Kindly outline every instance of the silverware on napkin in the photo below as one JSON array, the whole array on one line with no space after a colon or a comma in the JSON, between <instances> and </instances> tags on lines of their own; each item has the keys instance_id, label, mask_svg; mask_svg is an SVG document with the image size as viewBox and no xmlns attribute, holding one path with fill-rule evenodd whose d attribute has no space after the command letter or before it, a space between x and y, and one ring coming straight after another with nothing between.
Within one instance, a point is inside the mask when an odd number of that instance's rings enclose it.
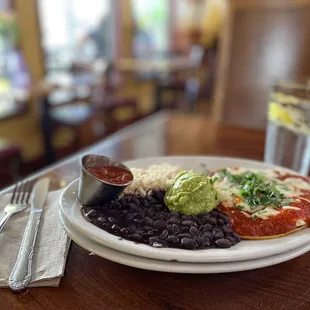
<instances>
[{"instance_id":1,"label":"silverware on napkin","mask_svg":"<svg viewBox=\"0 0 310 310\"><path fill-rule=\"evenodd\" d=\"M48 193L49 183L50 182L48 178L43 178L36 182L34 186L33 191L31 202L31 210L19 251L16 261L9 278L9 286L14 290L21 290L25 288L30 283L32 275L32 260L34 252L37 233L39 228L40 221L43 208Z\"/></svg>"},{"instance_id":2,"label":"silverware on napkin","mask_svg":"<svg viewBox=\"0 0 310 310\"><path fill-rule=\"evenodd\" d=\"M16 183L10 202L7 205L4 210L6 214L4 218L1 220L0 225L0 234L3 229L5 225L13 214L20 212L26 209L28 206L29 199L32 191L32 187L31 183L28 181L26 182Z\"/></svg>"}]
</instances>

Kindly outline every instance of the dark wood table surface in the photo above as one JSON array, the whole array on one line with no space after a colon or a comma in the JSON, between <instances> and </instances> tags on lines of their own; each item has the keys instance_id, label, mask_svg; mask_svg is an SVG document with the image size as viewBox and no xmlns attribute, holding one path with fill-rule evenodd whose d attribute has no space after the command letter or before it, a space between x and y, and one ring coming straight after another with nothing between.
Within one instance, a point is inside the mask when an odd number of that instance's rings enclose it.
<instances>
[{"instance_id":1,"label":"dark wood table surface","mask_svg":"<svg viewBox=\"0 0 310 310\"><path fill-rule=\"evenodd\" d=\"M13 293L8 289L0 289L0 309L176 309L299 309L310 309L310 252L287 262L270 267L256 270L224 274L170 274L137 269L112 262L94 255L72 242L68 257L65 274L58 288L32 288L23 293ZM86 153L101 153L120 161L133 158L166 155L195 155L199 154L232 156L263 160L265 132L215 124L202 116L166 113L162 112L138 123L114 135L110 138L90 148L36 174L31 178L37 178L46 175L51 176L53 189L61 188L79 175L79 164L81 156Z\"/></svg>"}]
</instances>

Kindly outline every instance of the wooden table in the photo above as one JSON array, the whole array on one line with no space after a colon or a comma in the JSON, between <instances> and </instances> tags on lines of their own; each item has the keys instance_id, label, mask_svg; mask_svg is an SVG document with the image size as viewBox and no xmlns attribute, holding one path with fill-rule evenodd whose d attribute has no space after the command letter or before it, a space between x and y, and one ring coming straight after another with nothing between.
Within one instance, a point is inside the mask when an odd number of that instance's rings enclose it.
<instances>
[{"instance_id":1,"label":"wooden table","mask_svg":"<svg viewBox=\"0 0 310 310\"><path fill-rule=\"evenodd\" d=\"M155 59L149 58L145 59L143 58L139 59L135 58L119 58L115 64L118 69L122 71L136 72L151 73L155 73L164 74L178 71L183 70L191 69L197 65L193 60L188 57L182 56L176 56L169 58L153 58Z\"/></svg>"},{"instance_id":2,"label":"wooden table","mask_svg":"<svg viewBox=\"0 0 310 310\"><path fill-rule=\"evenodd\" d=\"M271 267L249 271L227 274L194 275L161 273L137 269L117 264L90 254L73 242L68 257L65 275L58 288L33 288L22 294L14 294L8 289L0 289L1 309L144 309L238 309L310 309L310 252L288 262ZM79 175L79 158L86 153L101 153L119 160L149 156L187 154L198 154L236 156L262 160L264 148L264 131L250 130L215 124L202 116L178 114L171 114L161 112L115 134L108 139L33 176L34 179L48 174L53 180L52 184L54 189L62 187Z\"/></svg>"},{"instance_id":3,"label":"wooden table","mask_svg":"<svg viewBox=\"0 0 310 310\"><path fill-rule=\"evenodd\" d=\"M138 59L136 58L121 58L116 61L115 66L121 71L127 73L131 73L146 74L154 83L153 95L154 99L154 111L159 111L162 107L161 97L160 90L160 83L164 78L169 76L169 75L181 72L185 72L197 68L198 66L197 62L189 57L185 56L173 56L175 57L161 58Z\"/></svg>"}]
</instances>

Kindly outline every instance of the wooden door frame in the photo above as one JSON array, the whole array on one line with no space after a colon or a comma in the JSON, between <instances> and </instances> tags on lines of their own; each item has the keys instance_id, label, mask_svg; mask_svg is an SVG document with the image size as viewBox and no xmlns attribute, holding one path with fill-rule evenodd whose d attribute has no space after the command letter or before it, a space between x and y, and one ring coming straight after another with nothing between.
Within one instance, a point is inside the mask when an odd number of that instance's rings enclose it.
<instances>
[{"instance_id":1,"label":"wooden door frame","mask_svg":"<svg viewBox=\"0 0 310 310\"><path fill-rule=\"evenodd\" d=\"M225 20L219 40L219 54L216 75L215 92L214 99L212 104L211 113L212 118L217 122L221 122L223 118L223 113L226 94L227 93L228 79L230 67L229 68L233 35L234 16L237 11L247 9L262 9L275 10L280 9L282 10L294 8L310 7L310 0L250 0L252 1L244 0L228 0L227 12L226 13Z\"/></svg>"}]
</instances>

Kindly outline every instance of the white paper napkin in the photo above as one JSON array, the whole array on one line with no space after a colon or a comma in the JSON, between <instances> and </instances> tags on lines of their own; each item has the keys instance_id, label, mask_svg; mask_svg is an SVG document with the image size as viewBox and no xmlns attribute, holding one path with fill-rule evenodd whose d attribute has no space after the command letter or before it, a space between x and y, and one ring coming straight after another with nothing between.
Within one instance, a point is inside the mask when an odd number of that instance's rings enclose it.
<instances>
[{"instance_id":1,"label":"white paper napkin","mask_svg":"<svg viewBox=\"0 0 310 310\"><path fill-rule=\"evenodd\" d=\"M48 286L58 286L61 278L63 276L70 242L70 240L62 227L59 217L59 201L61 190L49 193L43 209L39 230L37 237L32 268L32 278L31 287ZM15 263L30 211L30 206L25 210L15 214L9 219L0 235L0 287L8 287L8 278ZM4 208L11 198L11 194L0 197L0 219L5 216Z\"/></svg>"}]
</instances>

